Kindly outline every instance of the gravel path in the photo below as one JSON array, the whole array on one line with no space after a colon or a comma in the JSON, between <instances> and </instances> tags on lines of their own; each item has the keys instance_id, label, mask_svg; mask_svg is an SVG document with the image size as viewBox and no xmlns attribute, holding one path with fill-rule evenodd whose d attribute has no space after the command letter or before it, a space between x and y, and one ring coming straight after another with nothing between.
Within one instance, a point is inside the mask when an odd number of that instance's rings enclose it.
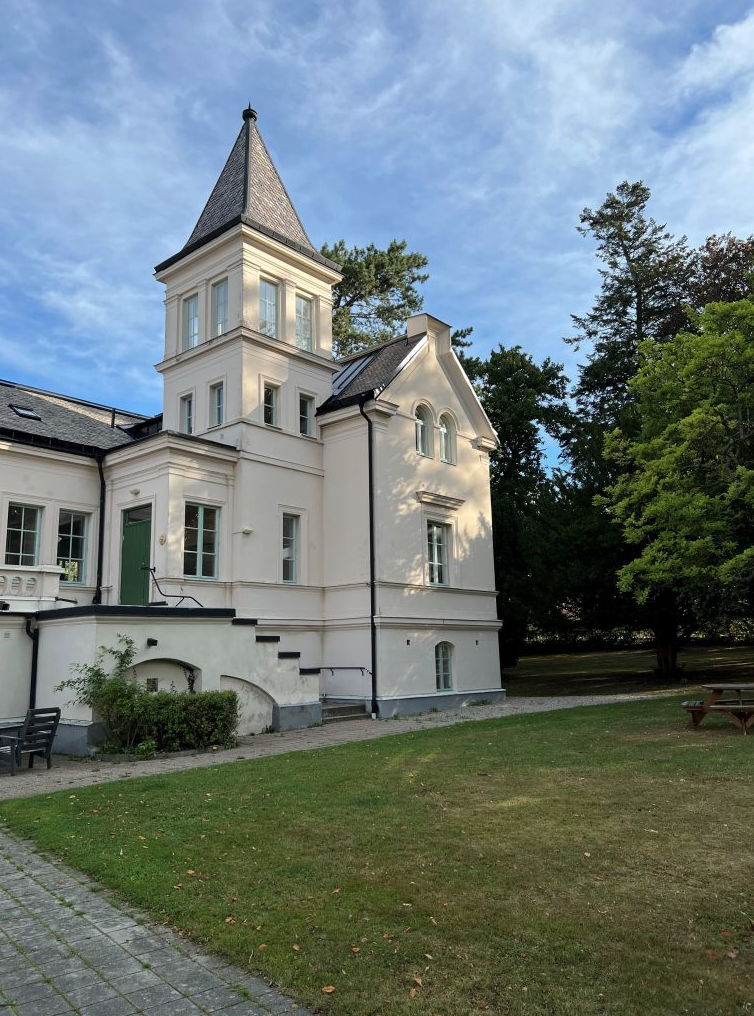
<instances>
[{"instance_id":1,"label":"gravel path","mask_svg":"<svg viewBox=\"0 0 754 1016\"><path fill-rule=\"evenodd\" d=\"M48 771L38 761L32 771L24 769L13 777L5 767L0 773L0 801L46 793L74 787L105 783L133 777L167 773L228 763L243 759L252 759L382 737L465 722L574 707L622 702L663 696L668 692L648 692L623 695L537 697L510 697L501 704L458 708L435 713L425 713L405 718L381 720L355 720L275 734L264 734L243 738L237 748L205 753L183 753L146 760L130 758L124 761L106 761L94 759L73 759L63 756L54 756L52 769Z\"/></svg>"}]
</instances>

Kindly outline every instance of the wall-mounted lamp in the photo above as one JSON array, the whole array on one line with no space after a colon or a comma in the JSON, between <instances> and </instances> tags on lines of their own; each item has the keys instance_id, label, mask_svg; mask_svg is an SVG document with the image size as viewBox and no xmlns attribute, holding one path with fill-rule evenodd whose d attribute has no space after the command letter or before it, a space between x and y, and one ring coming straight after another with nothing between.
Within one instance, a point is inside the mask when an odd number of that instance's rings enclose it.
<instances>
[{"instance_id":1,"label":"wall-mounted lamp","mask_svg":"<svg viewBox=\"0 0 754 1016\"><path fill-rule=\"evenodd\" d=\"M0 601L0 611L8 611L10 608L10 603L6 601Z\"/></svg>"},{"instance_id":2,"label":"wall-mounted lamp","mask_svg":"<svg viewBox=\"0 0 754 1016\"><path fill-rule=\"evenodd\" d=\"M128 492L133 496L138 496L140 492L140 488L133 488Z\"/></svg>"},{"instance_id":3,"label":"wall-mounted lamp","mask_svg":"<svg viewBox=\"0 0 754 1016\"><path fill-rule=\"evenodd\" d=\"M253 531L253 527L249 526L244 526L241 531L243 535L249 535L254 532Z\"/></svg>"},{"instance_id":4,"label":"wall-mounted lamp","mask_svg":"<svg viewBox=\"0 0 754 1016\"><path fill-rule=\"evenodd\" d=\"M155 638L150 637L148 638L147 639L147 647L154 647L158 645L158 640Z\"/></svg>"}]
</instances>

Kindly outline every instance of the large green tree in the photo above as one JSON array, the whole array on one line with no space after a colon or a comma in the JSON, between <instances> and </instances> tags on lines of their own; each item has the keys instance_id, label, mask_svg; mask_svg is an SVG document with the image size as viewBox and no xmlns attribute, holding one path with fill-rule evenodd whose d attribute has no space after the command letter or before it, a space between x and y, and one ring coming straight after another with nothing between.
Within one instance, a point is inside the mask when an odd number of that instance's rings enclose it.
<instances>
[{"instance_id":1,"label":"large green tree","mask_svg":"<svg viewBox=\"0 0 754 1016\"><path fill-rule=\"evenodd\" d=\"M679 628L715 623L741 613L750 614L754 590L754 301L744 300L728 304L710 304L695 321L695 327L666 342L648 341L641 347L642 363L629 389L636 403L638 426L635 432L615 431L608 440L606 454L618 473L603 502L620 528L633 557L619 569L618 583L649 615L657 637L659 669L670 672L675 669Z\"/></svg>"},{"instance_id":2,"label":"large green tree","mask_svg":"<svg viewBox=\"0 0 754 1016\"><path fill-rule=\"evenodd\" d=\"M394 239L384 250L370 243L367 247L350 246L342 239L331 245L326 244L320 249L323 255L341 265L342 279L333 289L333 348L335 357L341 357L394 337L402 331L409 316L421 310L424 299L418 287L430 277L424 270L428 262L424 255L407 251L407 241Z\"/></svg>"}]
</instances>

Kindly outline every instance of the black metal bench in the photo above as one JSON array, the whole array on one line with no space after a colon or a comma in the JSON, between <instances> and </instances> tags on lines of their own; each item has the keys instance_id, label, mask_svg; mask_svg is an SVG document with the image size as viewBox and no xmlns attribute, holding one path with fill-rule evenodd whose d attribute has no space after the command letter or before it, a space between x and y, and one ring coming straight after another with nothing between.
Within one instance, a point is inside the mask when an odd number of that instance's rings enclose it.
<instances>
[{"instance_id":1,"label":"black metal bench","mask_svg":"<svg viewBox=\"0 0 754 1016\"><path fill-rule=\"evenodd\" d=\"M14 726L0 727L0 763L9 765L13 776L20 766L24 755L28 755L28 767L32 769L36 755L46 760L47 769L51 769L51 759L52 747L60 718L61 712L59 708L36 708L28 710L23 723Z\"/></svg>"}]
</instances>

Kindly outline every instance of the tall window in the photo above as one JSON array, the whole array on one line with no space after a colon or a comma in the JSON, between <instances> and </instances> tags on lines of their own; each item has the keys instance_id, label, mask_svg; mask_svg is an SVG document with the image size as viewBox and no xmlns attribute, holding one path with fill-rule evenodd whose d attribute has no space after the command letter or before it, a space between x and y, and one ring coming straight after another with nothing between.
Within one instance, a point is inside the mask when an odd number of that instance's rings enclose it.
<instances>
[{"instance_id":1,"label":"tall window","mask_svg":"<svg viewBox=\"0 0 754 1016\"><path fill-rule=\"evenodd\" d=\"M445 414L440 417L439 423L440 437L440 455L441 461L448 463L455 463L455 431L453 422L449 416Z\"/></svg>"},{"instance_id":2,"label":"tall window","mask_svg":"<svg viewBox=\"0 0 754 1016\"><path fill-rule=\"evenodd\" d=\"M198 343L199 335L198 294L194 294L183 301L183 350L195 347Z\"/></svg>"},{"instance_id":3,"label":"tall window","mask_svg":"<svg viewBox=\"0 0 754 1016\"><path fill-rule=\"evenodd\" d=\"M193 434L194 430L194 422L193 395L189 394L180 398L180 420L179 424L181 432L187 434Z\"/></svg>"},{"instance_id":4,"label":"tall window","mask_svg":"<svg viewBox=\"0 0 754 1016\"><path fill-rule=\"evenodd\" d=\"M187 503L185 507L184 550L184 575L188 577L207 578L216 578L217 574L219 509L212 507Z\"/></svg>"},{"instance_id":5,"label":"tall window","mask_svg":"<svg viewBox=\"0 0 754 1016\"><path fill-rule=\"evenodd\" d=\"M38 564L38 550L41 516L41 510L36 507L21 504L11 503L8 509L8 522L6 540L5 565L23 565L32 566Z\"/></svg>"},{"instance_id":6,"label":"tall window","mask_svg":"<svg viewBox=\"0 0 754 1016\"><path fill-rule=\"evenodd\" d=\"M306 350L312 350L313 328L312 301L302 296L297 295L295 303L296 313L296 344L298 348Z\"/></svg>"},{"instance_id":7,"label":"tall window","mask_svg":"<svg viewBox=\"0 0 754 1016\"><path fill-rule=\"evenodd\" d=\"M263 419L265 424L275 427L279 426L278 420L279 416L279 390L277 386L265 383L263 391Z\"/></svg>"},{"instance_id":8,"label":"tall window","mask_svg":"<svg viewBox=\"0 0 754 1016\"><path fill-rule=\"evenodd\" d=\"M259 332L272 337L278 337L278 285L261 279L260 284L260 321Z\"/></svg>"},{"instance_id":9,"label":"tall window","mask_svg":"<svg viewBox=\"0 0 754 1016\"><path fill-rule=\"evenodd\" d=\"M59 516L57 552L57 565L65 570L59 581L73 583L83 583L86 578L85 572L88 529L88 515L61 509Z\"/></svg>"},{"instance_id":10,"label":"tall window","mask_svg":"<svg viewBox=\"0 0 754 1016\"><path fill-rule=\"evenodd\" d=\"M435 661L436 687L438 691L448 690L452 689L452 644L445 642L440 642L435 647Z\"/></svg>"},{"instance_id":11,"label":"tall window","mask_svg":"<svg viewBox=\"0 0 754 1016\"><path fill-rule=\"evenodd\" d=\"M224 334L228 329L228 282L227 278L215 283L212 287L212 337Z\"/></svg>"},{"instance_id":12,"label":"tall window","mask_svg":"<svg viewBox=\"0 0 754 1016\"><path fill-rule=\"evenodd\" d=\"M221 381L210 386L209 391L210 415L209 413L210 426L214 427L222 425L224 421L224 385Z\"/></svg>"},{"instance_id":13,"label":"tall window","mask_svg":"<svg viewBox=\"0 0 754 1016\"><path fill-rule=\"evenodd\" d=\"M288 514L283 514L282 543L282 574L283 582L294 583L298 582L299 526L299 516Z\"/></svg>"},{"instance_id":14,"label":"tall window","mask_svg":"<svg viewBox=\"0 0 754 1016\"><path fill-rule=\"evenodd\" d=\"M429 583L433 585L448 585L448 568L450 537L450 525L429 521L427 525L428 555L428 571Z\"/></svg>"},{"instance_id":15,"label":"tall window","mask_svg":"<svg viewBox=\"0 0 754 1016\"><path fill-rule=\"evenodd\" d=\"M416 451L423 455L430 455L429 434L429 422L428 413L425 407L420 406L415 410Z\"/></svg>"},{"instance_id":16,"label":"tall window","mask_svg":"<svg viewBox=\"0 0 754 1016\"><path fill-rule=\"evenodd\" d=\"M306 395L299 395L299 422L300 434L306 436L312 436L314 432L314 397Z\"/></svg>"}]
</instances>

